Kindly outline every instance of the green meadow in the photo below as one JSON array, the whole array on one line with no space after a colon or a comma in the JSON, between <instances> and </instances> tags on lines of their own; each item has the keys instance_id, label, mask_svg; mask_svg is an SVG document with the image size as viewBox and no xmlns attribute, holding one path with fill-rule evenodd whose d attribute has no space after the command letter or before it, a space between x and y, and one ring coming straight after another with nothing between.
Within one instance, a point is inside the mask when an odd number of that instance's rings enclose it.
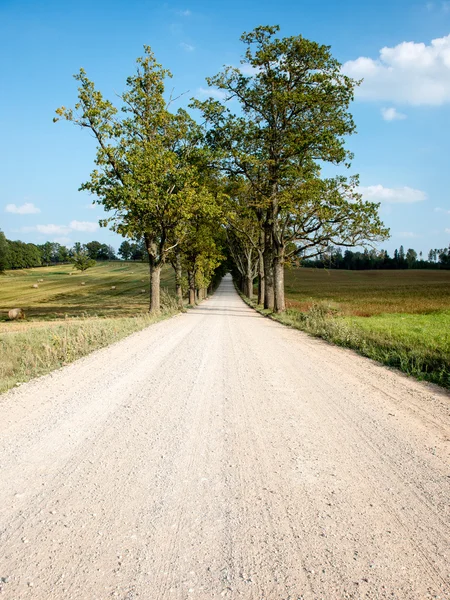
<instances>
[{"instance_id":1,"label":"green meadow","mask_svg":"<svg viewBox=\"0 0 450 600\"><path fill-rule=\"evenodd\" d=\"M439 270L357 271L310 269L297 268L286 270L286 292L288 309L285 314L274 316L277 320L342 346L354 349L364 355L416 377L450 388L450 271Z\"/></svg>"},{"instance_id":2,"label":"green meadow","mask_svg":"<svg viewBox=\"0 0 450 600\"><path fill-rule=\"evenodd\" d=\"M0 276L0 394L14 386L51 371L110 344L163 318L167 318L178 311L173 295L174 281L172 268L165 268L162 274L163 308L161 315L153 316L148 313L149 299L148 265L140 263L104 262L83 273L74 272L71 265L12 271ZM26 319L22 321L8 321L8 311L12 308L21 308L25 311Z\"/></svg>"}]
</instances>

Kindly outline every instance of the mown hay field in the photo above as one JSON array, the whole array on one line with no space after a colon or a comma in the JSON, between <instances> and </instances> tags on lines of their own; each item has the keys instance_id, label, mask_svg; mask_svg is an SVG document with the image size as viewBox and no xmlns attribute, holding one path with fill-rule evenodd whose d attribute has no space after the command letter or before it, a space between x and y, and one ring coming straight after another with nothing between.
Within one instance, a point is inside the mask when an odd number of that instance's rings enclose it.
<instances>
[{"instance_id":1,"label":"mown hay field","mask_svg":"<svg viewBox=\"0 0 450 600\"><path fill-rule=\"evenodd\" d=\"M101 263L83 273L73 270L72 265L64 265L12 271L0 276L0 321L7 321L9 308L21 308L26 312L27 321L63 319L69 317L84 317L89 316L106 317L133 316L147 311L149 303L149 280L148 265L143 263L113 261ZM161 287L174 293L174 281L173 270L168 267L162 270Z\"/></svg>"},{"instance_id":2,"label":"mown hay field","mask_svg":"<svg viewBox=\"0 0 450 600\"><path fill-rule=\"evenodd\" d=\"M112 343L161 319L175 314L178 310L172 294L174 290L173 271L169 267L162 272L163 308L161 315L153 316L148 314L149 296L148 264L136 263L111 262L101 263L84 273L73 272L71 265L12 271L0 276L0 393L37 376L42 375ZM18 321L8 321L8 311L13 308L23 308L27 319Z\"/></svg>"},{"instance_id":3,"label":"mown hay field","mask_svg":"<svg viewBox=\"0 0 450 600\"><path fill-rule=\"evenodd\" d=\"M307 269L292 269L286 271L287 313L278 318L283 322L343 346L355 349L362 354L415 376L450 388L450 271L431 271L413 270L391 271L358 271Z\"/></svg>"}]
</instances>

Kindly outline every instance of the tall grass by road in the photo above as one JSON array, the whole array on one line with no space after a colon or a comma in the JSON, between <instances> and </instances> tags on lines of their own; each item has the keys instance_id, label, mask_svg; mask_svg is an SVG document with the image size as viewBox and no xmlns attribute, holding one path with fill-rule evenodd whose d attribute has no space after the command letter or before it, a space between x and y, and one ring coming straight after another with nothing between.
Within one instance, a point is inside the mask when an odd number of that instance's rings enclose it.
<instances>
[{"instance_id":1,"label":"tall grass by road","mask_svg":"<svg viewBox=\"0 0 450 600\"><path fill-rule=\"evenodd\" d=\"M110 344L161 319L166 318L178 312L176 300L170 292L174 290L174 280L171 269L163 269L162 278L164 288L162 295L163 312L158 317L148 314L148 266L144 264L112 262L100 264L83 274L79 273L71 275L71 266L61 266L8 272L0 278L0 393L31 379L49 372ZM8 321L8 310L12 308L23 308L28 318L24 321ZM39 288L32 287L37 281Z\"/></svg>"},{"instance_id":2,"label":"tall grass by road","mask_svg":"<svg viewBox=\"0 0 450 600\"><path fill-rule=\"evenodd\" d=\"M362 354L386 365L394 367L421 380L426 380L450 389L450 271L357 271L306 269L292 269L286 271L286 292L288 308L284 314L271 316L278 321L344 347L352 348ZM268 312L258 308L264 315Z\"/></svg>"}]
</instances>

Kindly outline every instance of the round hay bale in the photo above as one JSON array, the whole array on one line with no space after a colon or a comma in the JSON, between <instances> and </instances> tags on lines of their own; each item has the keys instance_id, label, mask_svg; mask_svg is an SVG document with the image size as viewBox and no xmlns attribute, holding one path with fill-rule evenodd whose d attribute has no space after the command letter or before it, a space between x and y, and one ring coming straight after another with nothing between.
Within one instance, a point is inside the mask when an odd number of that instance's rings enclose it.
<instances>
[{"instance_id":1,"label":"round hay bale","mask_svg":"<svg viewBox=\"0 0 450 600\"><path fill-rule=\"evenodd\" d=\"M32 287L33 289L37 289L39 287L38 284L33 284Z\"/></svg>"},{"instance_id":2,"label":"round hay bale","mask_svg":"<svg viewBox=\"0 0 450 600\"><path fill-rule=\"evenodd\" d=\"M24 319L25 315L24 311L20 308L15 308L10 310L9 309L8 316L10 320L15 320Z\"/></svg>"},{"instance_id":3,"label":"round hay bale","mask_svg":"<svg viewBox=\"0 0 450 600\"><path fill-rule=\"evenodd\" d=\"M85 284L84 280L82 283L81 281L81 285L84 286Z\"/></svg>"},{"instance_id":4,"label":"round hay bale","mask_svg":"<svg viewBox=\"0 0 450 600\"><path fill-rule=\"evenodd\" d=\"M116 290L116 286L111 286L111 290Z\"/></svg>"},{"instance_id":5,"label":"round hay bale","mask_svg":"<svg viewBox=\"0 0 450 600\"><path fill-rule=\"evenodd\" d=\"M141 293L145 293L147 291L145 289L141 289Z\"/></svg>"}]
</instances>

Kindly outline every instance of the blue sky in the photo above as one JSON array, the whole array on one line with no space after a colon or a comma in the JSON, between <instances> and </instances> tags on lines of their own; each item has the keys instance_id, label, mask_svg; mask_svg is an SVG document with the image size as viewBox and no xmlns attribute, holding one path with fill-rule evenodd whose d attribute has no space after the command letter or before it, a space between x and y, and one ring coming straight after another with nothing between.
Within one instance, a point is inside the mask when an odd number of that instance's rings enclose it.
<instances>
[{"instance_id":1,"label":"blue sky","mask_svg":"<svg viewBox=\"0 0 450 600\"><path fill-rule=\"evenodd\" d=\"M268 0L159 2L138 0L75 2L0 0L0 127L2 142L0 149L0 227L8 238L40 243L50 239L70 245L95 239L118 247L123 238L97 225L103 213L88 194L76 191L92 170L96 146L88 134L66 123L51 123L57 106L73 106L76 100L76 83L71 76L82 67L108 98L123 90L126 76L131 73L145 43L151 46L160 62L172 71L175 93L185 93L186 102L192 96L202 97L206 76L215 74L224 64L238 64L243 50L239 35L261 24L280 24L282 35L300 35L330 46L346 72L364 80L352 109L359 133L348 140L348 147L356 154L350 173L359 173L364 196L382 201L381 214L393 237L381 245L391 251L402 244L420 250L447 246L450 241L450 194L449 190L450 122L450 1L372 0L366 1Z\"/></svg>"}]
</instances>

